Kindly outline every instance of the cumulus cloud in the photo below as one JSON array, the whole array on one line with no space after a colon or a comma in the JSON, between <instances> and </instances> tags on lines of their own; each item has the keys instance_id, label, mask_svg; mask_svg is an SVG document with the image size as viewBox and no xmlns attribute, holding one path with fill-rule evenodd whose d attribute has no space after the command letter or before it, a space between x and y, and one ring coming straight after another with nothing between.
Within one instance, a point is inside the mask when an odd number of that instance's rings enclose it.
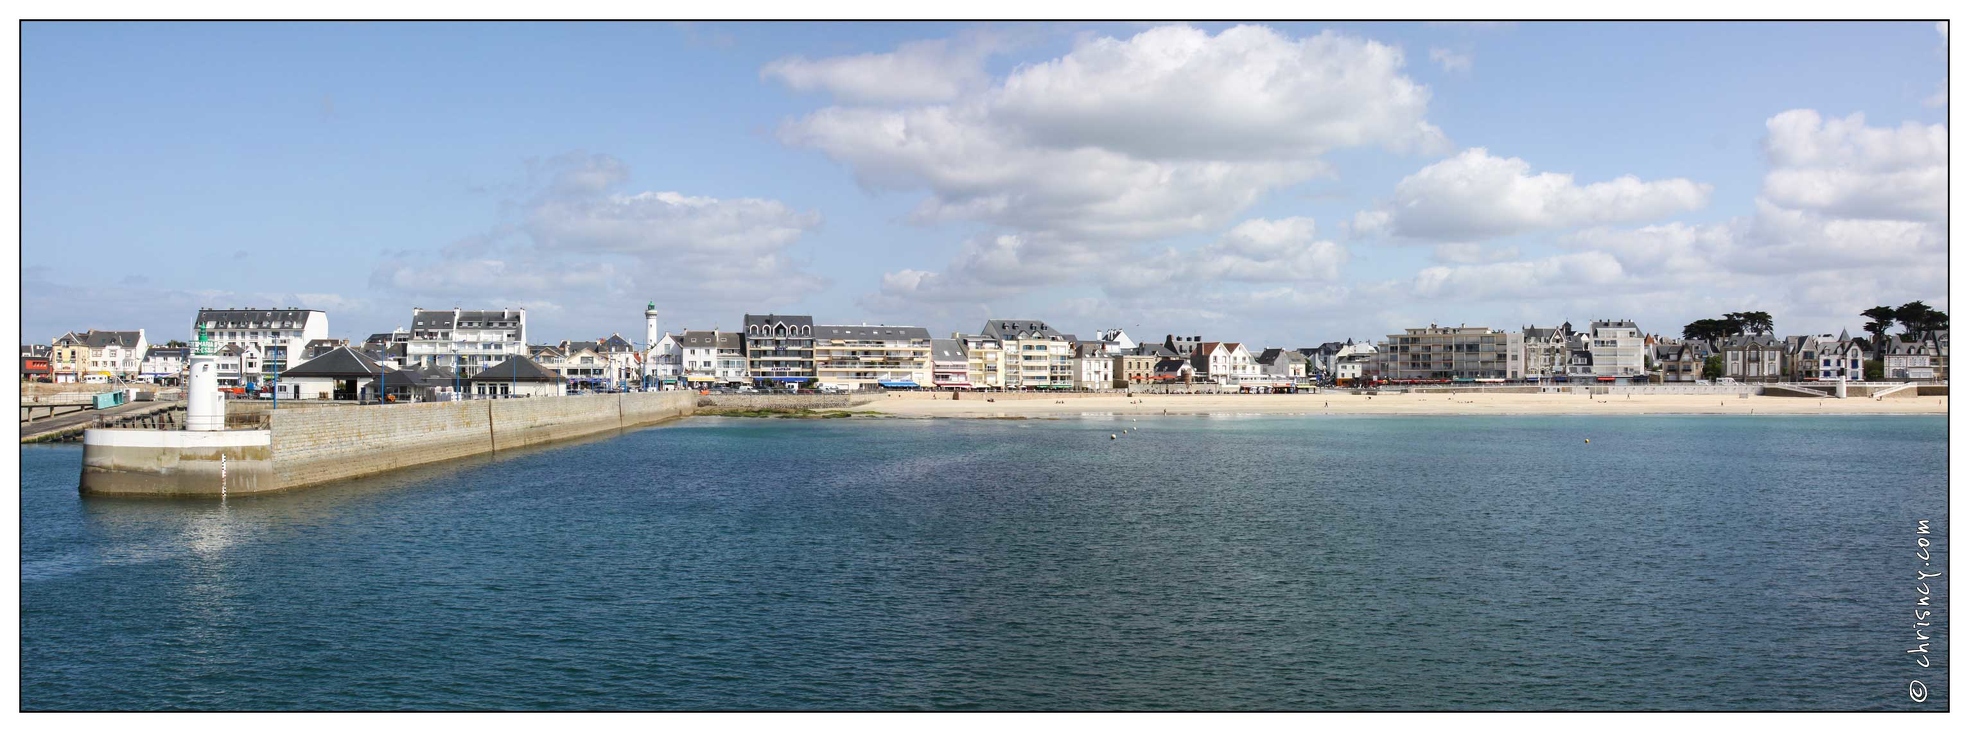
<instances>
[{"instance_id":1,"label":"cumulus cloud","mask_svg":"<svg viewBox=\"0 0 1969 732\"><path fill-rule=\"evenodd\" d=\"M531 195L507 205L512 219L432 252L395 252L372 271L371 287L400 296L501 303L530 302L543 309L563 309L576 314L600 302L637 301L659 293L692 304L786 305L827 286L825 280L808 272L791 250L805 234L822 224L818 213L798 211L779 201L751 198L716 198L669 191L617 192L630 177L627 164L606 155L572 154L534 165L539 178Z\"/></svg>"},{"instance_id":2,"label":"cumulus cloud","mask_svg":"<svg viewBox=\"0 0 1969 732\"><path fill-rule=\"evenodd\" d=\"M853 103L916 102L945 102L987 85L989 78L982 65L996 47L990 36L976 34L960 39L936 39L903 43L896 51L816 59L795 56L775 60L760 70L760 78L778 81L797 91L826 91L841 101Z\"/></svg>"},{"instance_id":3,"label":"cumulus cloud","mask_svg":"<svg viewBox=\"0 0 1969 732\"><path fill-rule=\"evenodd\" d=\"M1941 124L1923 126L1909 121L1896 128L1867 127L1863 114L1856 113L1841 119L1825 119L1812 109L1786 111L1767 120L1767 135L1764 147L1771 166L1764 179L1763 197L1780 206L1847 218L1937 221L1946 219L1948 130Z\"/></svg>"},{"instance_id":4,"label":"cumulus cloud","mask_svg":"<svg viewBox=\"0 0 1969 732\"><path fill-rule=\"evenodd\" d=\"M1041 269L1067 266L1069 273L1088 277L1145 241L1221 228L1268 192L1332 172L1320 156L1337 148L1372 146L1400 152L1446 150L1443 133L1424 119L1429 91L1404 75L1401 49L1333 31L1296 39L1261 26L1239 26L1214 34L1185 26L1164 26L1126 38L1087 37L1062 57L1020 67L993 84L918 106L831 106L783 124L778 135L788 145L812 148L848 166L865 188L925 191L911 218L919 222L980 222L997 231L967 240L948 269L933 278L916 268L884 281L884 296L927 296L931 292L1016 291L1045 281Z\"/></svg>"},{"instance_id":5,"label":"cumulus cloud","mask_svg":"<svg viewBox=\"0 0 1969 732\"><path fill-rule=\"evenodd\" d=\"M1436 63L1445 71L1455 73L1471 71L1473 61L1472 55L1465 53L1459 53L1446 48L1434 47L1429 50L1429 57L1432 62Z\"/></svg>"},{"instance_id":6,"label":"cumulus cloud","mask_svg":"<svg viewBox=\"0 0 1969 732\"><path fill-rule=\"evenodd\" d=\"M1615 284L1621 280L1624 270L1616 259L1602 252L1582 252L1538 259L1453 267L1440 266L1425 268L1414 277L1412 292L1418 297L1444 297L1475 299L1506 297L1531 299L1576 294L1584 290Z\"/></svg>"},{"instance_id":7,"label":"cumulus cloud","mask_svg":"<svg viewBox=\"0 0 1969 732\"><path fill-rule=\"evenodd\" d=\"M1534 231L1653 219L1706 206L1713 186L1680 178L1648 182L1628 175L1609 181L1578 185L1570 174L1547 172L1533 174L1530 164L1522 159L1492 156L1485 148L1472 148L1409 175L1396 184L1392 201L1381 208L1356 215L1354 227L1360 234L1382 232L1406 239L1466 242Z\"/></svg>"},{"instance_id":8,"label":"cumulus cloud","mask_svg":"<svg viewBox=\"0 0 1969 732\"><path fill-rule=\"evenodd\" d=\"M1277 220L1255 219L1242 222L1217 240L1197 250L1185 252L1169 249L1157 256L1127 261L1110 268L1103 276L1108 291L1129 293L1159 290L1176 284L1253 283L1320 283L1337 281L1351 254L1343 245L1317 239L1315 223L1311 218L1297 217Z\"/></svg>"}]
</instances>

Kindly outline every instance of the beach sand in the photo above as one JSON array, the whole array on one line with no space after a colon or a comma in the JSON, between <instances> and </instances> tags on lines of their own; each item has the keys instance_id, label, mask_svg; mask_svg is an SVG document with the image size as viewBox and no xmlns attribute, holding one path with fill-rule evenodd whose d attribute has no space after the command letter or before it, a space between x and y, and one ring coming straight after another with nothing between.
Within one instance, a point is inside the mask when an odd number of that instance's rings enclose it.
<instances>
[{"instance_id":1,"label":"beach sand","mask_svg":"<svg viewBox=\"0 0 1969 732\"><path fill-rule=\"evenodd\" d=\"M913 398L881 399L855 409L877 411L895 416L957 418L1049 418L1103 415L1143 416L1178 415L1630 415L1657 414L1797 415L1816 414L1947 414L1946 397L1829 398L1716 395L1631 395L1507 394L1386 394L1369 397L1347 394L1245 395L1152 395L1079 397L1058 399L1014 399L986 402L990 394L966 394L962 400Z\"/></svg>"}]
</instances>

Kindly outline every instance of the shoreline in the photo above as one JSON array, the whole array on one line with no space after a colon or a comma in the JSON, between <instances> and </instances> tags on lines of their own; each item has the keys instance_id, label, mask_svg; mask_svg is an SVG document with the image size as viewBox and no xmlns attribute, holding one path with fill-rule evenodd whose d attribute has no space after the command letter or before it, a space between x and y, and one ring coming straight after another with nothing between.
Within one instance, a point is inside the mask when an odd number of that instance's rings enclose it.
<instances>
[{"instance_id":1,"label":"shoreline","mask_svg":"<svg viewBox=\"0 0 1969 732\"><path fill-rule=\"evenodd\" d=\"M1075 417L1278 416L1750 416L1869 415L1928 416L1948 414L1946 397L1828 398L1755 396L1745 398L1708 395L1597 395L1592 398L1563 394L1398 394L1367 396L1346 394L1301 394L1293 395L1168 395L1089 397L1054 400L1024 399L1002 401L902 399L873 401L853 409L901 418L1037 419Z\"/></svg>"}]
</instances>

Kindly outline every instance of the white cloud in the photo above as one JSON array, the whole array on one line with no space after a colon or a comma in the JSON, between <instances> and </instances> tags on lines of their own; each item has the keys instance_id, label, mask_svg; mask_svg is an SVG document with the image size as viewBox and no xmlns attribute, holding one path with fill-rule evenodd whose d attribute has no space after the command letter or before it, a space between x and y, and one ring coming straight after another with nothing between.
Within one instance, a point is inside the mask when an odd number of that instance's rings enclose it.
<instances>
[{"instance_id":1,"label":"white cloud","mask_svg":"<svg viewBox=\"0 0 1969 732\"><path fill-rule=\"evenodd\" d=\"M947 102L990 82L982 64L996 47L987 36L975 34L961 39L937 39L903 43L895 52L863 54L810 60L799 55L775 60L760 70L761 79L775 79L798 91L827 91L839 100L854 103L917 102Z\"/></svg>"},{"instance_id":2,"label":"white cloud","mask_svg":"<svg viewBox=\"0 0 1969 732\"><path fill-rule=\"evenodd\" d=\"M1430 60L1438 64L1444 71L1455 73L1471 71L1473 63L1472 55L1465 53L1459 53L1445 48L1435 47L1430 49L1429 54Z\"/></svg>"},{"instance_id":3,"label":"white cloud","mask_svg":"<svg viewBox=\"0 0 1969 732\"><path fill-rule=\"evenodd\" d=\"M1823 119L1816 111L1805 109L1786 111L1768 120L1765 150L1771 166L1764 180L1764 197L1781 206L1849 218L1939 221L1946 219L1948 130L1941 124L1923 126L1909 121L1897 128L1866 127L1864 115L1856 113L1842 119Z\"/></svg>"},{"instance_id":4,"label":"white cloud","mask_svg":"<svg viewBox=\"0 0 1969 732\"><path fill-rule=\"evenodd\" d=\"M1140 293L1180 286L1190 290L1202 285L1204 290L1218 283L1327 283L1339 280L1341 268L1351 259L1347 248L1333 242L1317 240L1314 219L1298 217L1275 220L1255 219L1244 221L1214 242L1196 250L1185 252L1169 249L1156 256L1128 259L1112 265L1102 276L1110 293Z\"/></svg>"},{"instance_id":5,"label":"white cloud","mask_svg":"<svg viewBox=\"0 0 1969 732\"><path fill-rule=\"evenodd\" d=\"M1568 174L1547 172L1532 174L1530 164L1521 159L1494 157L1483 148L1472 148L1409 175L1396 184L1392 201L1380 209L1356 215L1356 232L1386 232L1399 237L1421 240L1466 242L1541 230L1651 219L1706 207L1712 186L1680 178L1645 182L1631 175L1581 186Z\"/></svg>"},{"instance_id":6,"label":"white cloud","mask_svg":"<svg viewBox=\"0 0 1969 732\"><path fill-rule=\"evenodd\" d=\"M1058 276L1090 277L1145 241L1221 228L1268 192L1331 172L1321 155L1338 148L1374 146L1396 151L1435 151L1448 146L1440 131L1424 119L1429 91L1402 74L1401 49L1333 31L1296 39L1261 26L1237 26L1214 35L1188 26L1163 26L1126 38L1088 37L1062 57L1020 67L992 85L927 106L832 106L783 124L779 137L787 144L815 149L850 167L859 183L873 189L920 190L928 193L912 215L917 222L978 221L999 230L967 241L949 269L933 278L919 270L884 285L881 295L928 297L930 292L1016 292Z\"/></svg>"},{"instance_id":7,"label":"white cloud","mask_svg":"<svg viewBox=\"0 0 1969 732\"><path fill-rule=\"evenodd\" d=\"M788 304L826 287L826 281L810 273L791 251L804 234L820 226L820 215L794 209L778 201L749 198L720 199L666 191L610 192L628 180L628 167L606 155L568 155L547 162L545 179L530 198L507 205L517 212L516 219L433 252L401 252L385 258L371 274L371 287L408 297L505 303L523 301L576 315L607 302L634 301L657 295L686 303L686 313L701 306Z\"/></svg>"},{"instance_id":8,"label":"white cloud","mask_svg":"<svg viewBox=\"0 0 1969 732\"><path fill-rule=\"evenodd\" d=\"M1511 260L1517 258L1519 251L1517 247L1513 246L1494 248L1472 243L1446 243L1435 246L1431 257L1439 262L1447 264L1475 264Z\"/></svg>"},{"instance_id":9,"label":"white cloud","mask_svg":"<svg viewBox=\"0 0 1969 732\"><path fill-rule=\"evenodd\" d=\"M1423 269L1414 278L1412 291L1416 296L1433 298L1486 299L1491 298L1536 299L1579 295L1583 291L1619 283L1624 272L1618 260L1603 252L1582 252L1538 259L1452 267L1437 266Z\"/></svg>"}]
</instances>

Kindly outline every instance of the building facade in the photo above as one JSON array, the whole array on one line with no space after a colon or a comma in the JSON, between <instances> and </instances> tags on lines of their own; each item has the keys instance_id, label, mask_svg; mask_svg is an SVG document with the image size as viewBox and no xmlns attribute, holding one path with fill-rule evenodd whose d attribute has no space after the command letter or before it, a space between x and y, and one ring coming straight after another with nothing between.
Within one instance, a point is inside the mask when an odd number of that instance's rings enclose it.
<instances>
[{"instance_id":1,"label":"building facade","mask_svg":"<svg viewBox=\"0 0 1969 732\"><path fill-rule=\"evenodd\" d=\"M1111 357L1114 378L1113 385L1117 388L1125 388L1153 383L1155 367L1158 357L1154 355L1148 355L1137 353L1126 353Z\"/></svg>"},{"instance_id":2,"label":"building facade","mask_svg":"<svg viewBox=\"0 0 1969 732\"><path fill-rule=\"evenodd\" d=\"M980 335L953 334L953 339L961 343L966 354L968 380L975 389L1000 389L1005 387L1004 372L1005 364L1003 344L996 338Z\"/></svg>"},{"instance_id":3,"label":"building facade","mask_svg":"<svg viewBox=\"0 0 1969 732\"><path fill-rule=\"evenodd\" d=\"M311 309L285 308L281 309L200 309L192 325L190 342L196 343L201 325L215 349L230 344L255 353L258 369L238 375L243 384L268 380L303 360L303 352L310 341L330 337L326 312Z\"/></svg>"},{"instance_id":4,"label":"building facade","mask_svg":"<svg viewBox=\"0 0 1969 732\"><path fill-rule=\"evenodd\" d=\"M1752 383L1778 382L1784 379L1785 354L1784 345L1780 340L1767 334L1735 336L1724 340L1716 350L1723 356L1724 376L1741 382Z\"/></svg>"},{"instance_id":5,"label":"building facade","mask_svg":"<svg viewBox=\"0 0 1969 732\"><path fill-rule=\"evenodd\" d=\"M744 318L743 345L750 377L754 385L766 388L781 388L811 385L816 378L813 347L814 329L812 316L753 315L748 313Z\"/></svg>"},{"instance_id":6,"label":"building facade","mask_svg":"<svg viewBox=\"0 0 1969 732\"><path fill-rule=\"evenodd\" d=\"M931 340L931 364L933 385L938 388L953 389L967 389L974 388L970 378L970 361L962 340L953 338L947 339L939 339Z\"/></svg>"},{"instance_id":7,"label":"building facade","mask_svg":"<svg viewBox=\"0 0 1969 732\"><path fill-rule=\"evenodd\" d=\"M1586 334L1587 347L1592 353L1593 375L1626 378L1645 376L1648 371L1647 367L1648 351L1645 337L1632 320L1602 321L1592 321Z\"/></svg>"},{"instance_id":8,"label":"building facade","mask_svg":"<svg viewBox=\"0 0 1969 732\"><path fill-rule=\"evenodd\" d=\"M813 328L813 354L816 380L820 385L852 390L879 388L916 388L934 384L931 369L932 338L926 328L907 326L865 325L818 325Z\"/></svg>"},{"instance_id":9,"label":"building facade","mask_svg":"<svg viewBox=\"0 0 1969 732\"><path fill-rule=\"evenodd\" d=\"M413 307L412 322L404 351L403 366L409 368L432 366L455 370L460 376L468 378L482 370L516 357L525 357L528 352L526 313L524 307L493 310L427 310Z\"/></svg>"},{"instance_id":10,"label":"building facade","mask_svg":"<svg viewBox=\"0 0 1969 732\"><path fill-rule=\"evenodd\" d=\"M1114 369L1116 356L1109 353L1117 347L1113 342L1101 340L1099 341L1081 341L1075 345L1074 388L1084 390L1104 390L1112 388L1115 381Z\"/></svg>"},{"instance_id":11,"label":"building facade","mask_svg":"<svg viewBox=\"0 0 1969 732\"><path fill-rule=\"evenodd\" d=\"M1434 381L1464 379L1497 379L1514 380L1523 378L1523 334L1519 332L1504 332L1485 327L1445 327L1432 325L1425 328L1407 328L1403 334L1391 334L1380 349L1380 379L1395 381Z\"/></svg>"},{"instance_id":12,"label":"building facade","mask_svg":"<svg viewBox=\"0 0 1969 732\"><path fill-rule=\"evenodd\" d=\"M1071 388L1074 383L1075 359L1072 342L1065 336L1041 321L1025 319L995 319L987 321L980 335L999 341L1001 345L1003 387L1010 389L1038 389Z\"/></svg>"},{"instance_id":13,"label":"building facade","mask_svg":"<svg viewBox=\"0 0 1969 732\"><path fill-rule=\"evenodd\" d=\"M754 374L749 370L748 339L735 332L686 330L679 339L682 367L682 382L691 388L748 385L754 381Z\"/></svg>"}]
</instances>

